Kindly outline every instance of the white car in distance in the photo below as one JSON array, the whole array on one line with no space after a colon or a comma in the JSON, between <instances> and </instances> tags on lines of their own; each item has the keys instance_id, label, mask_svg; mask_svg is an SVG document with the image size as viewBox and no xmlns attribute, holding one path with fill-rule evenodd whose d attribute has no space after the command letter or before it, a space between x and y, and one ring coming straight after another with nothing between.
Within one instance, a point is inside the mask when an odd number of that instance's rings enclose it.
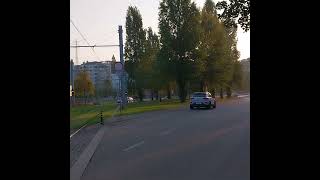
<instances>
[{"instance_id":1,"label":"white car in distance","mask_svg":"<svg viewBox=\"0 0 320 180\"><path fill-rule=\"evenodd\" d=\"M196 107L216 108L216 99L214 97L213 98L209 92L197 92L193 93L191 98L190 99L190 109L192 109Z\"/></svg>"}]
</instances>

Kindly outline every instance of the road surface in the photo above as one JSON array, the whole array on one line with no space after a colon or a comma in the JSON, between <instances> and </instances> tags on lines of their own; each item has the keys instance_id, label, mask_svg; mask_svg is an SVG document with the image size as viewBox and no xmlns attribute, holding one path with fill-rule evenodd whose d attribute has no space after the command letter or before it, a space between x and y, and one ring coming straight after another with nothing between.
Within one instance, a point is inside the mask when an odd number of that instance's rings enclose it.
<instances>
[{"instance_id":1,"label":"road surface","mask_svg":"<svg viewBox=\"0 0 320 180\"><path fill-rule=\"evenodd\" d=\"M176 110L155 112L142 114L131 120L117 124L106 131L90 162L87 166L82 176L81 180L190 180L250 180L250 97L245 97L232 103L218 104L216 109L206 110L190 110L188 107Z\"/></svg>"}]
</instances>

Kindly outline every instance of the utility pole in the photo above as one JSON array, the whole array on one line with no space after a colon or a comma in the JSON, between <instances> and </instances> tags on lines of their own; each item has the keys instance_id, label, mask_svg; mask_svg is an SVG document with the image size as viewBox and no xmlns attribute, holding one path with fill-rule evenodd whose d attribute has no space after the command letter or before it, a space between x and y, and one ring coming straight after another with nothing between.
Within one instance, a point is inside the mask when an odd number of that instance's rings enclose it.
<instances>
[{"instance_id":1,"label":"utility pole","mask_svg":"<svg viewBox=\"0 0 320 180\"><path fill-rule=\"evenodd\" d=\"M75 62L77 66L78 64L78 47L77 42L78 42L76 39L76 44L75 49L76 47L75 51L76 55L75 53Z\"/></svg>"},{"instance_id":2,"label":"utility pole","mask_svg":"<svg viewBox=\"0 0 320 180\"><path fill-rule=\"evenodd\" d=\"M122 26L120 25L118 26L119 40L119 45L91 45L87 42L88 45L86 46L78 46L77 40L75 46L69 46L72 48L76 48L76 63L78 66L78 53L77 48L83 47L87 48L88 47L92 49L96 47L112 47L119 46L120 54L120 61L122 65L122 69L120 73L121 88L120 92L121 100L125 105L127 103L127 99L125 95L126 90L125 89L125 72L124 68L125 64L123 54L123 33ZM81 34L80 31L79 33Z\"/></svg>"},{"instance_id":3,"label":"utility pole","mask_svg":"<svg viewBox=\"0 0 320 180\"><path fill-rule=\"evenodd\" d=\"M70 82L72 86L72 91L71 89L72 93L72 97L71 98L72 102L70 103L75 104L75 100L74 85L74 63L72 59L71 58L70 69L71 82Z\"/></svg>"},{"instance_id":4,"label":"utility pole","mask_svg":"<svg viewBox=\"0 0 320 180\"><path fill-rule=\"evenodd\" d=\"M124 86L125 88L124 75L125 75L124 73L124 69L125 63L124 65L123 50L123 38L122 34L123 32L122 27L123 26L119 25L119 31L118 29L119 35L119 43L120 57L120 61L122 65L121 76L120 74L121 80L121 97L123 106L125 103L126 105L127 99L126 101L125 91Z\"/></svg>"}]
</instances>

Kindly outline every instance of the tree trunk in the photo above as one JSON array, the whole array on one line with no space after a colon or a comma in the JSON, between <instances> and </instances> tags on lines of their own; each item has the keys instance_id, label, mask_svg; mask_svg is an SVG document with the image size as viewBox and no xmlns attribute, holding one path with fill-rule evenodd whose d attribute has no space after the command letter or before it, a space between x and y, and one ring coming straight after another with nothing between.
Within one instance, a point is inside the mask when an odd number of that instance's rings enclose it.
<instances>
[{"instance_id":1,"label":"tree trunk","mask_svg":"<svg viewBox=\"0 0 320 180\"><path fill-rule=\"evenodd\" d=\"M229 87L226 88L227 97L230 98L232 93L231 92L231 88Z\"/></svg>"},{"instance_id":2,"label":"tree trunk","mask_svg":"<svg viewBox=\"0 0 320 180\"><path fill-rule=\"evenodd\" d=\"M160 91L158 91L158 97L160 102L162 102L162 99Z\"/></svg>"},{"instance_id":3,"label":"tree trunk","mask_svg":"<svg viewBox=\"0 0 320 180\"><path fill-rule=\"evenodd\" d=\"M223 88L220 88L220 98L223 99Z\"/></svg>"},{"instance_id":4,"label":"tree trunk","mask_svg":"<svg viewBox=\"0 0 320 180\"><path fill-rule=\"evenodd\" d=\"M204 91L203 90L204 84L202 80L200 83L200 92Z\"/></svg>"},{"instance_id":5,"label":"tree trunk","mask_svg":"<svg viewBox=\"0 0 320 180\"><path fill-rule=\"evenodd\" d=\"M171 98L170 86L167 86L167 95L168 99L172 99Z\"/></svg>"},{"instance_id":6,"label":"tree trunk","mask_svg":"<svg viewBox=\"0 0 320 180\"><path fill-rule=\"evenodd\" d=\"M138 89L138 94L140 102L144 101L143 100L143 90L142 89Z\"/></svg>"},{"instance_id":7,"label":"tree trunk","mask_svg":"<svg viewBox=\"0 0 320 180\"><path fill-rule=\"evenodd\" d=\"M85 102L85 106L87 102L87 98L85 90L84 91Z\"/></svg>"},{"instance_id":8,"label":"tree trunk","mask_svg":"<svg viewBox=\"0 0 320 180\"><path fill-rule=\"evenodd\" d=\"M154 96L154 90L151 90L151 99L153 102Z\"/></svg>"},{"instance_id":9,"label":"tree trunk","mask_svg":"<svg viewBox=\"0 0 320 180\"><path fill-rule=\"evenodd\" d=\"M208 91L208 87L206 82L205 81L201 81L200 86L200 90L201 92L205 92Z\"/></svg>"},{"instance_id":10,"label":"tree trunk","mask_svg":"<svg viewBox=\"0 0 320 180\"><path fill-rule=\"evenodd\" d=\"M155 97L157 101L159 98L159 93L157 89L155 92Z\"/></svg>"},{"instance_id":11,"label":"tree trunk","mask_svg":"<svg viewBox=\"0 0 320 180\"><path fill-rule=\"evenodd\" d=\"M179 83L178 81L179 91L179 98L181 103L185 102L187 94L186 85L186 83L182 81L180 81Z\"/></svg>"}]
</instances>

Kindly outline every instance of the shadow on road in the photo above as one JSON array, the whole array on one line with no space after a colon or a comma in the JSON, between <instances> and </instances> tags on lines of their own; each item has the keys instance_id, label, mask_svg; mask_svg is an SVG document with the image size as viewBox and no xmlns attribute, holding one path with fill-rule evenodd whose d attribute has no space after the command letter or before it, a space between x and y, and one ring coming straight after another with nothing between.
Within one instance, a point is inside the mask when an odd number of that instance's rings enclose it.
<instances>
[{"instance_id":1,"label":"shadow on road","mask_svg":"<svg viewBox=\"0 0 320 180\"><path fill-rule=\"evenodd\" d=\"M190 111L195 111L208 110L214 110L214 108L192 108L194 109L190 109Z\"/></svg>"}]
</instances>

